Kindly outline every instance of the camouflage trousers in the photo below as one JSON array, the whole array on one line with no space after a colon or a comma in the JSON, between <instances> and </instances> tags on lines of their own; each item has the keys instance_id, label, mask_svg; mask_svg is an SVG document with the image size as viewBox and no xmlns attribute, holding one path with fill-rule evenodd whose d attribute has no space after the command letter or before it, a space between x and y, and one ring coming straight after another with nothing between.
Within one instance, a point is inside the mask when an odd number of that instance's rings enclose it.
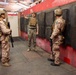
<instances>
[{"instance_id":1,"label":"camouflage trousers","mask_svg":"<svg viewBox=\"0 0 76 75\"><path fill-rule=\"evenodd\" d=\"M9 41L2 40L4 41L1 42L2 50L2 60L1 58L2 63L8 62L9 57L10 47Z\"/></svg>"},{"instance_id":2,"label":"camouflage trousers","mask_svg":"<svg viewBox=\"0 0 76 75\"><path fill-rule=\"evenodd\" d=\"M60 48L59 50L61 43L62 45L62 40L63 40L61 36L56 37L55 40L54 38L52 42L53 42L51 55L50 56L51 59L54 59L54 63L56 64L60 64L59 55L60 57Z\"/></svg>"},{"instance_id":3,"label":"camouflage trousers","mask_svg":"<svg viewBox=\"0 0 76 75\"><path fill-rule=\"evenodd\" d=\"M33 41L33 47L36 47L36 29L28 29L28 43L29 49L31 49L31 45Z\"/></svg>"},{"instance_id":4,"label":"camouflage trousers","mask_svg":"<svg viewBox=\"0 0 76 75\"><path fill-rule=\"evenodd\" d=\"M0 60L1 58L2 53L1 50L1 40L0 42Z\"/></svg>"}]
</instances>

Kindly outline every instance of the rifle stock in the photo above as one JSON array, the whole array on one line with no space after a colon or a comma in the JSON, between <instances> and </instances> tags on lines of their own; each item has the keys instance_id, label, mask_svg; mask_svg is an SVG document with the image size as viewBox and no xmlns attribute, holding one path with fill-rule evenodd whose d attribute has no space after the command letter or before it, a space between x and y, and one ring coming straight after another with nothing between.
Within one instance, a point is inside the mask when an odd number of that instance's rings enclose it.
<instances>
[{"instance_id":1,"label":"rifle stock","mask_svg":"<svg viewBox=\"0 0 76 75\"><path fill-rule=\"evenodd\" d=\"M50 39L50 40L51 52L52 50L52 39Z\"/></svg>"},{"instance_id":2,"label":"rifle stock","mask_svg":"<svg viewBox=\"0 0 76 75\"><path fill-rule=\"evenodd\" d=\"M10 38L10 39L12 47L14 47L14 44L13 43L14 41L11 35Z\"/></svg>"}]
</instances>

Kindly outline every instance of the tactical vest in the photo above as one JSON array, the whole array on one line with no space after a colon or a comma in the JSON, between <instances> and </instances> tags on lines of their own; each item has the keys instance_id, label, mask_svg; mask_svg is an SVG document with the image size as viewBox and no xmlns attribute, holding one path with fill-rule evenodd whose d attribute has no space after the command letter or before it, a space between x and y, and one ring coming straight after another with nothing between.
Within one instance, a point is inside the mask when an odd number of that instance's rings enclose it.
<instances>
[{"instance_id":1,"label":"tactical vest","mask_svg":"<svg viewBox=\"0 0 76 75\"><path fill-rule=\"evenodd\" d=\"M36 27L37 21L37 19L32 17L31 17L29 21L29 26L34 27Z\"/></svg>"},{"instance_id":2,"label":"tactical vest","mask_svg":"<svg viewBox=\"0 0 76 75\"><path fill-rule=\"evenodd\" d=\"M63 27L61 28L61 32L63 32L65 28L65 21L66 20L62 19L63 23Z\"/></svg>"}]
</instances>

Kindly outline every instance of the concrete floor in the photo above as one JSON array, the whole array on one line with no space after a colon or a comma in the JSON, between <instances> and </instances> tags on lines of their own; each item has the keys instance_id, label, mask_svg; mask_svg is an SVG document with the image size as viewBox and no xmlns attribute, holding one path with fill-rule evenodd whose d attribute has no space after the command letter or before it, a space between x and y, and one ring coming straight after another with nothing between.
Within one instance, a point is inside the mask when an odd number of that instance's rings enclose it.
<instances>
[{"instance_id":1,"label":"concrete floor","mask_svg":"<svg viewBox=\"0 0 76 75\"><path fill-rule=\"evenodd\" d=\"M50 55L38 47L37 48L38 51L37 52L33 51L27 52L26 50L28 49L27 45L27 41L23 40L20 38L16 38L14 44L14 48L11 48L10 54L11 60L10 62L12 66L10 67L3 67L1 64L1 60L0 63L0 75L76 75L76 68L73 67L63 62L62 63L60 67L57 67L51 66L49 61L47 61L47 59L49 56Z\"/></svg>"}]
</instances>

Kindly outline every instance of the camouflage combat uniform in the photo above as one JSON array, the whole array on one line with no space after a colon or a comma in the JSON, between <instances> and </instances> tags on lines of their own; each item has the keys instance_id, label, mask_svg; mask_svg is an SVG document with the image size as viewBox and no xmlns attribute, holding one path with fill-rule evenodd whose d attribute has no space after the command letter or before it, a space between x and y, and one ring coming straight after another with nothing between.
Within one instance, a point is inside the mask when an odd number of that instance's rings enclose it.
<instances>
[{"instance_id":1,"label":"camouflage combat uniform","mask_svg":"<svg viewBox=\"0 0 76 75\"><path fill-rule=\"evenodd\" d=\"M11 30L6 28L6 26L4 22L2 21L0 21L0 25L1 35L0 39L2 48L2 60L1 58L2 63L4 63L8 62L9 57L9 53L10 47L7 37L7 36L11 34Z\"/></svg>"},{"instance_id":2,"label":"camouflage combat uniform","mask_svg":"<svg viewBox=\"0 0 76 75\"><path fill-rule=\"evenodd\" d=\"M53 30L52 34L50 38L52 39L53 47L52 48L52 52L53 52L50 57L52 59L54 59L54 63L56 64L60 64L59 58L60 52L59 47L62 43L64 37L61 35L63 34L61 34L64 29L65 25L65 21L62 17L62 16L58 18L57 18L54 23L53 26Z\"/></svg>"},{"instance_id":3,"label":"camouflage combat uniform","mask_svg":"<svg viewBox=\"0 0 76 75\"><path fill-rule=\"evenodd\" d=\"M36 38L37 26L38 25L36 17L30 17L29 19L28 32L28 44L30 50L31 48L31 44L33 39L33 46L35 49L36 45Z\"/></svg>"}]
</instances>

